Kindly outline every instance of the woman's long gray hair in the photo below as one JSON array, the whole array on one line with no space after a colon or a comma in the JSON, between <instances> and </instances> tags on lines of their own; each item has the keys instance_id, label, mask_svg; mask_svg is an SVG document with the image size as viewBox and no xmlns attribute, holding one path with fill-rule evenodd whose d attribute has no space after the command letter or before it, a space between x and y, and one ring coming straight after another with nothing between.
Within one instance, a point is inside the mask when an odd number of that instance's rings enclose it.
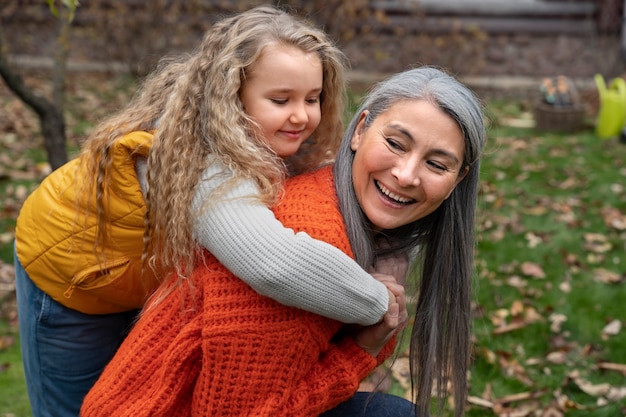
<instances>
[{"instance_id":1,"label":"woman's long gray hair","mask_svg":"<svg viewBox=\"0 0 626 417\"><path fill-rule=\"evenodd\" d=\"M345 219L348 235L357 260L362 267L369 268L381 253L376 247L376 236L357 201L352 182L352 165L355 153L350 146L351 138L355 133L359 118L364 110L370 111L365 123L365 129L379 116L399 101L414 100L425 100L435 105L457 122L464 136L465 148L462 172L468 169L467 174L441 206L429 215L411 224L384 233L393 252L415 253L419 245L419 260L412 259L411 278L420 277L419 296L411 337L410 358L414 397L423 417L430 403L433 380L437 381L438 415L443 411L448 381L452 382L456 417L462 415L467 394L466 374L470 359L470 344L471 322L470 308L475 236L475 210L477 202L480 158L486 139L486 133L481 104L475 95L455 78L436 68L422 67L397 74L375 86L370 92L348 126L335 162L334 174L340 207Z\"/></svg>"}]
</instances>

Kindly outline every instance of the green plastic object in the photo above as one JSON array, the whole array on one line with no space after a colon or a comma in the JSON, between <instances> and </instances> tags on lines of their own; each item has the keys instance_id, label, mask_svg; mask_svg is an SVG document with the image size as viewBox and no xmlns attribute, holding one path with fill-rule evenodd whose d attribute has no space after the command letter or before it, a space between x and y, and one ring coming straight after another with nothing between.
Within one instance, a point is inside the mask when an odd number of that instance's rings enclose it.
<instances>
[{"instance_id":1,"label":"green plastic object","mask_svg":"<svg viewBox=\"0 0 626 417\"><path fill-rule=\"evenodd\" d=\"M614 138L619 136L624 126L626 119L626 80L620 77L613 79L607 88L604 78L600 74L596 74L594 78L598 90L600 102L599 110L596 125L596 135L602 139Z\"/></svg>"}]
</instances>

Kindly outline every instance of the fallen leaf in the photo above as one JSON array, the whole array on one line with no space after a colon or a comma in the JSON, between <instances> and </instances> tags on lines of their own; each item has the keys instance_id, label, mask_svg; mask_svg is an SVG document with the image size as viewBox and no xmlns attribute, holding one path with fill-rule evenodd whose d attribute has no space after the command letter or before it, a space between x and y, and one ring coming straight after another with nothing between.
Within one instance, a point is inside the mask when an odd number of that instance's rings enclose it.
<instances>
[{"instance_id":1,"label":"fallen leaf","mask_svg":"<svg viewBox=\"0 0 626 417\"><path fill-rule=\"evenodd\" d=\"M624 281L625 277L613 271L606 269L602 268L598 268L593 270L593 278L595 281L607 284L615 284L620 283Z\"/></svg>"},{"instance_id":2,"label":"fallen leaf","mask_svg":"<svg viewBox=\"0 0 626 417\"><path fill-rule=\"evenodd\" d=\"M538 246L539 244L543 243L543 241L540 237L535 234L531 232L530 232L525 235L525 237L528 242L528 247L530 248L534 248Z\"/></svg>"},{"instance_id":3,"label":"fallen leaf","mask_svg":"<svg viewBox=\"0 0 626 417\"><path fill-rule=\"evenodd\" d=\"M550 328L552 332L557 333L561 331L561 326L566 320L567 322L567 316L557 313L553 313L549 316L548 320L551 322Z\"/></svg>"},{"instance_id":4,"label":"fallen leaf","mask_svg":"<svg viewBox=\"0 0 626 417\"><path fill-rule=\"evenodd\" d=\"M621 321L617 319L615 319L608 324L603 328L602 333L603 338L605 338L609 336L614 336L620 333L622 325Z\"/></svg>"},{"instance_id":5,"label":"fallen leaf","mask_svg":"<svg viewBox=\"0 0 626 417\"><path fill-rule=\"evenodd\" d=\"M516 320L508 324L502 325L494 329L492 333L495 335L498 335L510 332L516 330L520 329L526 326L527 324L529 324L522 320Z\"/></svg>"},{"instance_id":6,"label":"fallen leaf","mask_svg":"<svg viewBox=\"0 0 626 417\"><path fill-rule=\"evenodd\" d=\"M597 233L584 233L585 246L584 244L585 249L591 252L596 253L605 253L611 250L612 246L607 237L604 235Z\"/></svg>"},{"instance_id":7,"label":"fallen leaf","mask_svg":"<svg viewBox=\"0 0 626 417\"><path fill-rule=\"evenodd\" d=\"M468 396L468 399L467 399L469 403L475 405L485 408L492 408L494 403L490 401L479 397L473 396Z\"/></svg>"},{"instance_id":8,"label":"fallen leaf","mask_svg":"<svg viewBox=\"0 0 626 417\"><path fill-rule=\"evenodd\" d=\"M15 340L14 337L10 336L0 336L0 350L4 350L9 348L13 346L15 344Z\"/></svg>"},{"instance_id":9,"label":"fallen leaf","mask_svg":"<svg viewBox=\"0 0 626 417\"><path fill-rule=\"evenodd\" d=\"M606 397L608 400L616 402L626 398L626 387L611 387L611 388L607 394Z\"/></svg>"},{"instance_id":10,"label":"fallen leaf","mask_svg":"<svg viewBox=\"0 0 626 417\"><path fill-rule=\"evenodd\" d=\"M523 262L520 267L522 274L532 277L540 279L544 279L546 275L541 266L535 263L529 262Z\"/></svg>"},{"instance_id":11,"label":"fallen leaf","mask_svg":"<svg viewBox=\"0 0 626 417\"><path fill-rule=\"evenodd\" d=\"M626 375L626 364L612 363L606 362L602 362L597 365L601 369L615 371L623 373L625 377Z\"/></svg>"},{"instance_id":12,"label":"fallen leaf","mask_svg":"<svg viewBox=\"0 0 626 417\"><path fill-rule=\"evenodd\" d=\"M601 211L604 221L606 225L620 231L626 230L626 214L622 213L617 209L610 207L604 207Z\"/></svg>"},{"instance_id":13,"label":"fallen leaf","mask_svg":"<svg viewBox=\"0 0 626 417\"><path fill-rule=\"evenodd\" d=\"M595 397L604 396L608 394L612 387L609 383L594 384L582 378L575 378L574 382L578 387L582 391L591 396Z\"/></svg>"},{"instance_id":14,"label":"fallen leaf","mask_svg":"<svg viewBox=\"0 0 626 417\"><path fill-rule=\"evenodd\" d=\"M519 300L515 300L512 304L510 311L512 316L517 316L521 315L524 311L524 307L523 303Z\"/></svg>"},{"instance_id":15,"label":"fallen leaf","mask_svg":"<svg viewBox=\"0 0 626 417\"><path fill-rule=\"evenodd\" d=\"M546 357L546 359L550 362L554 364L564 364L567 358L567 354L565 352L561 351L553 351L555 352L550 352Z\"/></svg>"}]
</instances>

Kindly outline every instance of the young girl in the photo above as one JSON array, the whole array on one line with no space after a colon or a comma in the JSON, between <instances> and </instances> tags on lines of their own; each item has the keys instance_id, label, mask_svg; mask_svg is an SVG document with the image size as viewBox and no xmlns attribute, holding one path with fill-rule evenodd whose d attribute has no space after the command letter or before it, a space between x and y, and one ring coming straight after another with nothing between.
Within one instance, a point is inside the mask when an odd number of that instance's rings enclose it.
<instances>
[{"instance_id":1,"label":"young girl","mask_svg":"<svg viewBox=\"0 0 626 417\"><path fill-rule=\"evenodd\" d=\"M135 99L118 114L99 125L87 141L80 157L52 173L23 205L16 228L16 279L22 352L28 389L34 416L76 416L84 396L116 350L134 318L166 272L173 270L182 281L205 256L203 245L238 276L259 292L283 303L346 322L369 324L379 321L396 297L343 253L332 246L282 227L267 207L277 202L285 177L323 164L333 156L342 135L343 56L322 32L274 8L260 7L219 22L207 33L198 50L186 59L166 62L146 80Z\"/></svg>"}]
</instances>

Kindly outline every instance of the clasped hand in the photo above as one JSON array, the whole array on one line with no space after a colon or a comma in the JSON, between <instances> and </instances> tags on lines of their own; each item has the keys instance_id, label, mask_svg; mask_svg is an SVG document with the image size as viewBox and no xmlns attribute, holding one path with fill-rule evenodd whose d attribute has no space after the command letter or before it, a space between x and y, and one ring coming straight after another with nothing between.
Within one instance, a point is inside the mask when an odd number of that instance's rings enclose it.
<instances>
[{"instance_id":1,"label":"clasped hand","mask_svg":"<svg viewBox=\"0 0 626 417\"><path fill-rule=\"evenodd\" d=\"M372 272L372 276L386 285L389 293L389 305L387 313L384 315L382 321L376 324L359 329L355 335L355 340L358 345L373 356L377 356L385 345L395 333L404 327L408 321L408 314L406 308L406 301L403 283L404 284L408 267L408 258L404 255L396 255L378 261Z\"/></svg>"}]
</instances>

